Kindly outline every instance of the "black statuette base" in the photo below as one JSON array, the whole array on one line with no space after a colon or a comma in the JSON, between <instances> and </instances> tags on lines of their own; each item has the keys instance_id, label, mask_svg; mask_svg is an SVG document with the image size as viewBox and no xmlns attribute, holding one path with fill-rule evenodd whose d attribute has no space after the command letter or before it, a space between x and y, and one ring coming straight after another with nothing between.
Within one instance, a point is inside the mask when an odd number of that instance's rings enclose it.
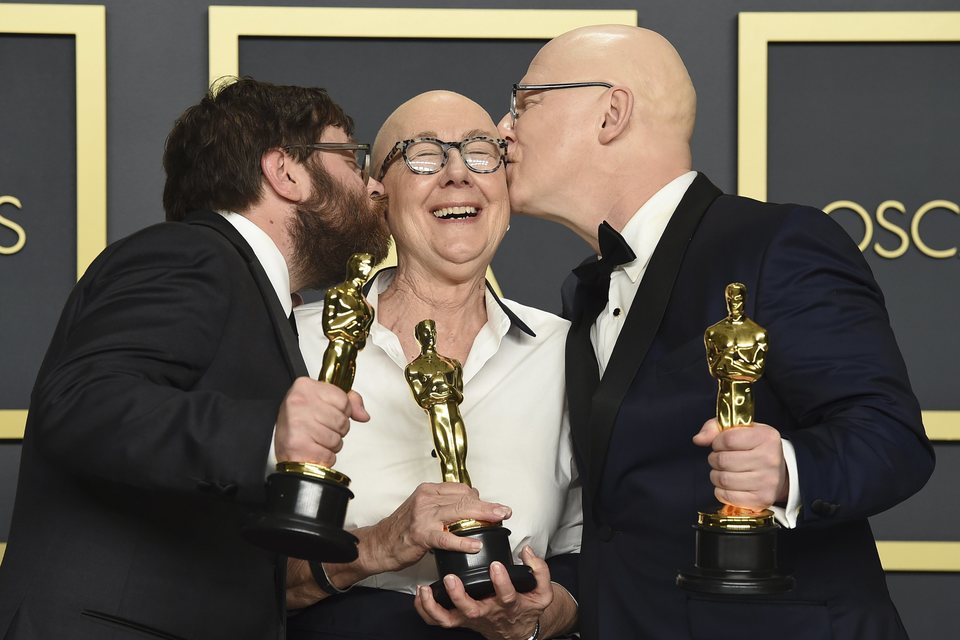
<instances>
[{"instance_id":1,"label":"black statuette base","mask_svg":"<svg viewBox=\"0 0 960 640\"><path fill-rule=\"evenodd\" d=\"M530 568L524 565L514 565L509 541L509 530L501 526L495 526L456 533L460 536L478 538L484 546L478 553L472 554L443 550L434 550L435 558L440 579L430 585L434 599L444 608L451 609L453 605L443 583L443 577L449 574L456 574L463 583L467 594L472 598L478 600L494 595L494 586L489 573L489 567L492 562L499 561L505 566L512 583L517 592L524 593L531 591L536 587L536 580Z\"/></svg>"},{"instance_id":2,"label":"black statuette base","mask_svg":"<svg viewBox=\"0 0 960 640\"><path fill-rule=\"evenodd\" d=\"M343 529L348 501L354 496L347 487L337 483L296 473L273 473L267 479L267 501L268 511L243 529L243 537L253 544L286 556L320 562L350 562L358 557L357 538Z\"/></svg>"},{"instance_id":3,"label":"black statuette base","mask_svg":"<svg viewBox=\"0 0 960 640\"><path fill-rule=\"evenodd\" d=\"M777 569L777 533L779 528L775 525L747 531L725 530L696 524L696 563L694 568L679 573L675 583L683 589L693 592L722 595L764 595L784 593L792 589L795 582L792 576L780 574Z\"/></svg>"}]
</instances>

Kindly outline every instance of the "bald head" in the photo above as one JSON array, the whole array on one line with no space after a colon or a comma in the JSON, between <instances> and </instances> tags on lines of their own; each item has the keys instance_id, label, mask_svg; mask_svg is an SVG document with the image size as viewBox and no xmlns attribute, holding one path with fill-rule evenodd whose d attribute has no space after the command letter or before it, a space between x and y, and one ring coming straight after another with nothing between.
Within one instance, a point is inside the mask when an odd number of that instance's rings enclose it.
<instances>
[{"instance_id":1,"label":"bald head","mask_svg":"<svg viewBox=\"0 0 960 640\"><path fill-rule=\"evenodd\" d=\"M543 78L542 82L563 82L603 80L628 87L634 94L634 113L666 135L671 135L688 143L693 131L696 107L696 95L686 67L675 49L663 36L647 29L621 25L600 25L579 28L558 36L543 47L531 63L525 81L536 82L535 78Z\"/></svg>"},{"instance_id":2,"label":"bald head","mask_svg":"<svg viewBox=\"0 0 960 640\"><path fill-rule=\"evenodd\" d=\"M508 143L510 197L514 211L561 222L597 248L597 224L605 220L619 230L647 200L668 183L689 171L692 165L690 146L696 112L696 95L687 70L674 47L660 35L647 29L618 25L600 25L574 29L551 40L536 54L520 84L548 86L516 91L514 111L501 119L499 130ZM567 83L586 83L578 86L552 86Z\"/></svg>"},{"instance_id":3,"label":"bald head","mask_svg":"<svg viewBox=\"0 0 960 640\"><path fill-rule=\"evenodd\" d=\"M454 92L442 90L436 90L420 94L402 104L387 118L377 135L372 151L371 164L374 177L378 175L384 158L398 141L423 136L437 136L436 123L451 122L469 123L469 129L457 133L462 136L481 135L497 137L497 129L490 116L479 104L464 96Z\"/></svg>"}]
</instances>

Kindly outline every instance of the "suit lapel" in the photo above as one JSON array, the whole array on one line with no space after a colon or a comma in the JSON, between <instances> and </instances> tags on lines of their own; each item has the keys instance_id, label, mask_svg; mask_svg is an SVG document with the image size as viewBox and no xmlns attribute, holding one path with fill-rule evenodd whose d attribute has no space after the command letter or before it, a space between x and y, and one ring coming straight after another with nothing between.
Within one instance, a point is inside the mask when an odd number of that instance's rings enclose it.
<instances>
[{"instance_id":1,"label":"suit lapel","mask_svg":"<svg viewBox=\"0 0 960 640\"><path fill-rule=\"evenodd\" d=\"M705 211L721 193L703 174L698 174L672 216L652 256L602 379L594 395L589 420L589 491L594 497L599 487L613 429L619 409L656 335L665 311L687 247ZM586 340L589 346L589 325Z\"/></svg>"},{"instance_id":2,"label":"suit lapel","mask_svg":"<svg viewBox=\"0 0 960 640\"><path fill-rule=\"evenodd\" d=\"M228 240L244 258L248 265L251 274L259 289L265 304L278 341L283 347L282 351L292 377L308 376L308 372L299 348L298 340L278 298L277 293L253 250L236 229L220 215L209 211L199 211L189 215L184 222L211 228Z\"/></svg>"}]
</instances>

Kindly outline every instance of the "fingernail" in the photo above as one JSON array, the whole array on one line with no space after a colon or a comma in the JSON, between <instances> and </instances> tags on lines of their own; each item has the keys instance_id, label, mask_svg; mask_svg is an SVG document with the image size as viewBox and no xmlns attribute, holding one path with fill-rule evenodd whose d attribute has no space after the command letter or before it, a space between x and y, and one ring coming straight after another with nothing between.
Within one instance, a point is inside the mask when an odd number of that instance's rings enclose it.
<instances>
[{"instance_id":1,"label":"fingernail","mask_svg":"<svg viewBox=\"0 0 960 640\"><path fill-rule=\"evenodd\" d=\"M483 547L483 543L478 540L470 540L470 553L478 553Z\"/></svg>"},{"instance_id":2,"label":"fingernail","mask_svg":"<svg viewBox=\"0 0 960 640\"><path fill-rule=\"evenodd\" d=\"M490 569L491 573L495 573L499 574L503 572L504 568L502 564L498 561L491 562Z\"/></svg>"},{"instance_id":3,"label":"fingernail","mask_svg":"<svg viewBox=\"0 0 960 640\"><path fill-rule=\"evenodd\" d=\"M494 512L498 517L503 518L507 518L511 515L511 510L507 507L503 506L499 506L494 508Z\"/></svg>"},{"instance_id":4,"label":"fingernail","mask_svg":"<svg viewBox=\"0 0 960 640\"><path fill-rule=\"evenodd\" d=\"M444 582L445 586L449 589L454 587L456 583L455 578L452 574L449 574L444 577Z\"/></svg>"}]
</instances>

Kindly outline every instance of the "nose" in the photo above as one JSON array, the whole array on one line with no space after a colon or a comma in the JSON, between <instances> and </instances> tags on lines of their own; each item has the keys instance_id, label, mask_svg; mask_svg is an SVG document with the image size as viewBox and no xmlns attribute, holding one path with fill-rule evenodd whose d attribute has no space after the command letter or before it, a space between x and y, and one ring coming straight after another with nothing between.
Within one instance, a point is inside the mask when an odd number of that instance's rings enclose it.
<instances>
[{"instance_id":1,"label":"nose","mask_svg":"<svg viewBox=\"0 0 960 640\"><path fill-rule=\"evenodd\" d=\"M382 183L370 176L368 178L366 186L368 195L371 197L376 197L384 195L385 189Z\"/></svg>"},{"instance_id":2,"label":"nose","mask_svg":"<svg viewBox=\"0 0 960 640\"><path fill-rule=\"evenodd\" d=\"M472 173L467 167L459 151L455 148L451 148L448 152L448 158L446 163L441 172L441 180L444 185L452 183L461 184L472 184Z\"/></svg>"},{"instance_id":3,"label":"nose","mask_svg":"<svg viewBox=\"0 0 960 640\"><path fill-rule=\"evenodd\" d=\"M516 143L516 136L514 130L514 123L512 115L507 111L498 123L497 128L500 135L510 145Z\"/></svg>"}]
</instances>

